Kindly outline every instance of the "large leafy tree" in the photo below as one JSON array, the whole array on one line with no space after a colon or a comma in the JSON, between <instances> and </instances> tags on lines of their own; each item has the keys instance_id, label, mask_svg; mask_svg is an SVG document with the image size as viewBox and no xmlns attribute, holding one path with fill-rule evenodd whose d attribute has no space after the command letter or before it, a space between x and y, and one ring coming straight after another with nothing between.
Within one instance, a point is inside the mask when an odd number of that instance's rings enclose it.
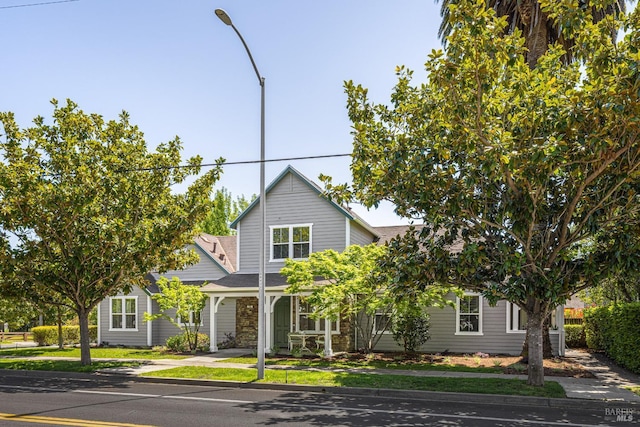
<instances>
[{"instance_id":1,"label":"large leafy tree","mask_svg":"<svg viewBox=\"0 0 640 427\"><path fill-rule=\"evenodd\" d=\"M417 281L403 280L396 283L396 292L409 294L422 283L449 282L480 291L492 302L506 298L528 314L529 350L529 384L543 385L542 350L542 324L551 311L575 292L619 271L638 267L638 222L640 175L640 99L639 41L640 12L595 22L590 10L571 2L539 1L551 18L560 20L567 35L576 41L573 53L582 63L563 64L564 48L556 44L540 57L534 69L527 64L525 41L518 32L504 32L508 22L480 3L461 1L449 10L453 29L445 52L434 50L426 64L427 82L415 87L411 82L412 72L400 67L390 106L371 103L365 88L347 81L348 111L354 125L353 188L345 193L371 207L386 199L396 204L399 215L423 219L427 225L415 240L408 235L391 243L390 256L405 260L403 270ZM623 23L627 32L623 41L615 44L610 34ZM327 182L334 193L345 189Z\"/></svg>"},{"instance_id":2,"label":"large leafy tree","mask_svg":"<svg viewBox=\"0 0 640 427\"><path fill-rule=\"evenodd\" d=\"M11 267L17 261L11 257L16 253L11 250L8 241L4 252L0 252L0 257L4 260L0 264L3 270L3 274L0 278L0 295L17 306L23 312L20 318L24 320L26 315L31 322L36 317L43 320L49 324L56 323L58 327L58 346L62 349L64 345L62 331L63 322L67 321L77 316L72 301L45 286L29 286L27 280Z\"/></svg>"},{"instance_id":3,"label":"large leafy tree","mask_svg":"<svg viewBox=\"0 0 640 427\"><path fill-rule=\"evenodd\" d=\"M567 64L573 60L572 50L575 44L575 39L561 30L564 23L557 19L552 10L546 6L545 1L533 0L484 0L486 7L494 10L497 16L507 18L508 25L503 28L506 33L520 32L524 38L526 50L524 54L528 65L532 68L536 65L539 58L547 51L549 46L557 43L563 46L565 52L560 59ZM625 12L626 8L625 0L596 1L580 0L574 5L584 9L590 8L592 22L597 22L608 16L615 15ZM450 7L462 3L457 0L442 0L441 10L442 22L438 33L446 44L446 38L455 30L451 19ZM613 38L617 31L612 31Z\"/></svg>"},{"instance_id":4,"label":"large leafy tree","mask_svg":"<svg viewBox=\"0 0 640 427\"><path fill-rule=\"evenodd\" d=\"M640 300L640 278L635 270L628 273L605 279L593 287L580 293L580 297L588 304L602 305L634 302Z\"/></svg>"},{"instance_id":5,"label":"large leafy tree","mask_svg":"<svg viewBox=\"0 0 640 427\"><path fill-rule=\"evenodd\" d=\"M564 55L560 56L560 61L567 64L574 60L573 51L576 41L572 34L562 30L567 23L560 18L543 2L536 0L485 0L484 3L487 8L494 10L497 16L506 18L507 26L503 28L506 35L518 32L523 36L526 49L524 53L529 68L535 67L540 57L548 50L549 46L557 43L563 46ZM590 9L592 22L598 22L609 16L618 16L626 10L626 0L612 0L598 3L580 0L576 6L582 9ZM441 12L442 20L439 33L445 43L454 28L450 20L450 8L458 4L458 0L442 0ZM544 328L544 354L546 358L552 356L551 343L549 337L549 323L546 321ZM523 347L522 356L528 357L528 333ZM611 27L611 34L614 41L617 34L617 28ZM572 14L568 14L565 18L570 22Z\"/></svg>"},{"instance_id":6,"label":"large leafy tree","mask_svg":"<svg viewBox=\"0 0 640 427\"><path fill-rule=\"evenodd\" d=\"M234 200L230 192L224 187L216 190L212 202L212 207L204 220L200 224L200 229L204 232L209 234L218 236L231 235L234 231L230 229L229 224L235 220L249 205L256 197L255 193L249 201L244 195L239 196Z\"/></svg>"},{"instance_id":7,"label":"large leafy tree","mask_svg":"<svg viewBox=\"0 0 640 427\"><path fill-rule=\"evenodd\" d=\"M144 277L149 271L179 268L195 260L196 255L183 248L193 240L195 225L204 218L210 205L210 192L220 173L220 164L201 175L182 193L176 193L173 187L200 173L200 157L189 158L187 168L180 164L182 144L178 138L159 145L154 152L148 151L141 131L129 122L129 115L124 111L117 120L105 121L100 115L83 113L70 99L64 106L53 100L53 120L50 124L42 117L37 117L32 127L20 131L12 113L0 113L0 120L4 129L0 146L0 224L2 231L2 268L13 280L2 283L27 296L51 293L70 304L78 315L81 335L81 364L90 364L88 317L91 310L105 297L145 284Z\"/></svg>"},{"instance_id":8,"label":"large leafy tree","mask_svg":"<svg viewBox=\"0 0 640 427\"><path fill-rule=\"evenodd\" d=\"M26 299L15 297L0 297L0 329L1 331L6 323L10 331L21 329L30 324L34 319L38 317L38 308L33 303Z\"/></svg>"}]
</instances>

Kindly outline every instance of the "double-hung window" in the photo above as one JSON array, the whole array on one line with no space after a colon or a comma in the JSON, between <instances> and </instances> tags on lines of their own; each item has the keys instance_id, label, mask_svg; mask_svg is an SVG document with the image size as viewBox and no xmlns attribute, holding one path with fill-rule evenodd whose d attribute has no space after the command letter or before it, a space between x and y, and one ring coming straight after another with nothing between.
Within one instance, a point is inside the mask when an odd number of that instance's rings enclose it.
<instances>
[{"instance_id":1,"label":"double-hung window","mask_svg":"<svg viewBox=\"0 0 640 427\"><path fill-rule=\"evenodd\" d=\"M307 259L311 251L311 234L312 224L303 224L299 225L270 226L271 234L271 250L270 257L272 261L280 261L288 258L297 259Z\"/></svg>"},{"instance_id":2,"label":"double-hung window","mask_svg":"<svg viewBox=\"0 0 640 427\"><path fill-rule=\"evenodd\" d=\"M507 332L510 333L526 332L528 318L526 312L521 309L517 305L510 302L506 303L507 311ZM557 331L557 325L556 320L557 310L553 310L549 316L549 320L550 332Z\"/></svg>"},{"instance_id":3,"label":"double-hung window","mask_svg":"<svg viewBox=\"0 0 640 427\"><path fill-rule=\"evenodd\" d=\"M482 295L475 293L465 293L462 298L457 298L456 307L456 334L461 335L482 335Z\"/></svg>"},{"instance_id":4,"label":"double-hung window","mask_svg":"<svg viewBox=\"0 0 640 427\"><path fill-rule=\"evenodd\" d=\"M325 319L314 319L310 317L314 311L312 306L306 301L297 298L297 332L316 333L321 333L325 331ZM331 321L331 333L339 333L339 324L335 321Z\"/></svg>"},{"instance_id":5,"label":"double-hung window","mask_svg":"<svg viewBox=\"0 0 640 427\"><path fill-rule=\"evenodd\" d=\"M202 321L201 312L197 312L191 311L189 312L189 316L186 320L178 316L178 322L180 325L187 326L202 325Z\"/></svg>"},{"instance_id":6,"label":"double-hung window","mask_svg":"<svg viewBox=\"0 0 640 427\"><path fill-rule=\"evenodd\" d=\"M378 309L374 315L374 319L373 332L379 332L384 330L384 333L391 333L391 313L384 309Z\"/></svg>"},{"instance_id":7,"label":"double-hung window","mask_svg":"<svg viewBox=\"0 0 640 427\"><path fill-rule=\"evenodd\" d=\"M123 297L111 297L110 302L110 330L129 330L133 331L137 330L137 297L121 296Z\"/></svg>"}]
</instances>

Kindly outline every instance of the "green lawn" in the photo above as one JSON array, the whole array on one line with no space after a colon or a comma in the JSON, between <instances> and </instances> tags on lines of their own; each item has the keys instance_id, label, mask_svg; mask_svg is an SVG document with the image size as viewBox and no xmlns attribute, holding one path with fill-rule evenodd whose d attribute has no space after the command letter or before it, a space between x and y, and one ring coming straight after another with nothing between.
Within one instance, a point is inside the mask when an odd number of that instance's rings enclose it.
<instances>
[{"instance_id":1,"label":"green lawn","mask_svg":"<svg viewBox=\"0 0 640 427\"><path fill-rule=\"evenodd\" d=\"M177 355L165 353L156 350L150 349L116 348L103 348L91 348L91 358L121 359L183 359L190 356ZM71 347L60 350L56 347L29 347L31 348L11 349L4 349L0 350L0 357L5 356L30 357L61 357L80 358L80 348Z\"/></svg>"},{"instance_id":2,"label":"green lawn","mask_svg":"<svg viewBox=\"0 0 640 427\"><path fill-rule=\"evenodd\" d=\"M303 370L267 369L261 382L299 384L323 386L377 388L482 393L525 396L564 397L565 393L560 384L548 380L543 388L529 387L525 381L514 379L423 377L366 373L338 372L324 372ZM62 350L49 347L0 350L0 369L46 370L76 372L92 372L106 368L122 366L135 366L141 363L133 361L104 361L94 360L90 366L80 366L80 348L66 348ZM332 367L336 368L395 369L431 369L455 371L496 372L497 368L466 367L451 365L434 365L424 362L419 363L395 362L376 360L351 361L338 359L330 361L322 359L281 359L273 358L266 361L270 365L290 365L313 368ZM160 377L186 378L248 382L257 381L256 369L212 368L193 366L187 366L152 372L144 375ZM91 348L92 359L139 359L184 358L189 356L172 355L149 349L107 348ZM225 360L232 363L257 364L257 358L242 357ZM44 360L37 357L66 357L79 359L70 361L62 360ZM30 359L21 359L21 357L35 357Z\"/></svg>"},{"instance_id":3,"label":"green lawn","mask_svg":"<svg viewBox=\"0 0 640 427\"><path fill-rule=\"evenodd\" d=\"M629 390L636 394L640 396L640 386L635 386L637 387L628 387Z\"/></svg>"},{"instance_id":4,"label":"green lawn","mask_svg":"<svg viewBox=\"0 0 640 427\"><path fill-rule=\"evenodd\" d=\"M126 362L112 361L93 361L91 365L87 366L80 365L80 361L52 360L24 359L14 358L0 359L0 369L31 370L53 371L74 372L94 372L101 369L126 366L139 366L140 362L130 361Z\"/></svg>"},{"instance_id":5,"label":"green lawn","mask_svg":"<svg viewBox=\"0 0 640 427\"><path fill-rule=\"evenodd\" d=\"M557 398L566 397L564 390L556 381L546 381L543 388L528 386L524 380L511 379L477 378L414 377L416 376L336 372L324 372L297 370L265 370L265 378L258 382L256 370L252 369L192 367L180 367L147 373L145 376L250 382L254 382L300 384L322 386L377 388L440 391L444 392L475 393L547 397Z\"/></svg>"},{"instance_id":6,"label":"green lawn","mask_svg":"<svg viewBox=\"0 0 640 427\"><path fill-rule=\"evenodd\" d=\"M266 365L291 366L319 368L329 367L343 369L353 368L366 369L388 369L411 370L428 370L458 372L499 373L503 372L502 368L494 367L475 367L441 363L435 364L427 362L413 361L395 361L373 360L361 359L363 360L332 359L330 360L318 358L311 359L303 358L291 358L287 359L273 358L268 358L264 361ZM220 363L234 363L249 364L253 365L257 364L257 358L248 356L225 359L220 361Z\"/></svg>"}]
</instances>

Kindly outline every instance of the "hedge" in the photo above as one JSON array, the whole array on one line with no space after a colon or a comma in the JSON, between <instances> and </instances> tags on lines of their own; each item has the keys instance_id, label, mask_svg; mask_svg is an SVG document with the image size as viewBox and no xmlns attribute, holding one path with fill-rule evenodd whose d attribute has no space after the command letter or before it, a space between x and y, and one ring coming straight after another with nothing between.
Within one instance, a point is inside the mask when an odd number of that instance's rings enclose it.
<instances>
[{"instance_id":1,"label":"hedge","mask_svg":"<svg viewBox=\"0 0 640 427\"><path fill-rule=\"evenodd\" d=\"M40 326L32 328L33 340L41 346L48 345L54 345L58 344L58 326ZM65 345L78 344L80 343L80 337L79 326L62 326L62 330L63 342ZM97 326L89 326L90 340L92 342L97 341Z\"/></svg>"},{"instance_id":2,"label":"hedge","mask_svg":"<svg viewBox=\"0 0 640 427\"><path fill-rule=\"evenodd\" d=\"M567 325L564 325L565 335L565 343L567 347L572 348L583 348L587 346L585 337L585 333L583 325L575 324L571 324Z\"/></svg>"},{"instance_id":3,"label":"hedge","mask_svg":"<svg viewBox=\"0 0 640 427\"><path fill-rule=\"evenodd\" d=\"M640 302L630 303L591 308L584 311L586 341L589 348L597 350L602 350L616 363L636 373L640 373L640 327Z\"/></svg>"}]
</instances>

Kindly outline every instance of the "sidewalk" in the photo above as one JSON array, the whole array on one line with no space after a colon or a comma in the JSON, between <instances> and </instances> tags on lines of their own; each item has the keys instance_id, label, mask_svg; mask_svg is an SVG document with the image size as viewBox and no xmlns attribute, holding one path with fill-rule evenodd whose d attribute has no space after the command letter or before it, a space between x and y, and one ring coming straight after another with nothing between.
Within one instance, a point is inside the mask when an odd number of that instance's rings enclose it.
<instances>
[{"instance_id":1,"label":"sidewalk","mask_svg":"<svg viewBox=\"0 0 640 427\"><path fill-rule=\"evenodd\" d=\"M573 358L595 375L596 379L549 376L544 379L557 382L564 388L568 399L626 402L640 404L640 396L624 388L628 386L640 386L640 378L621 369L609 366L589 353L582 351L568 350L565 357ZM208 355L198 356L180 360L170 360L166 359L154 360L137 367L111 368L102 370L103 373L133 376L143 376L149 372L180 366L197 366L235 368L255 368L255 365L220 363L221 360L248 354L246 349L227 349ZM344 371L374 374L408 375L428 377L488 378L521 379L527 379L526 375L490 374L482 373L413 370L378 369L374 370L342 369ZM281 366L268 366L268 369L311 369L307 368Z\"/></svg>"}]
</instances>

